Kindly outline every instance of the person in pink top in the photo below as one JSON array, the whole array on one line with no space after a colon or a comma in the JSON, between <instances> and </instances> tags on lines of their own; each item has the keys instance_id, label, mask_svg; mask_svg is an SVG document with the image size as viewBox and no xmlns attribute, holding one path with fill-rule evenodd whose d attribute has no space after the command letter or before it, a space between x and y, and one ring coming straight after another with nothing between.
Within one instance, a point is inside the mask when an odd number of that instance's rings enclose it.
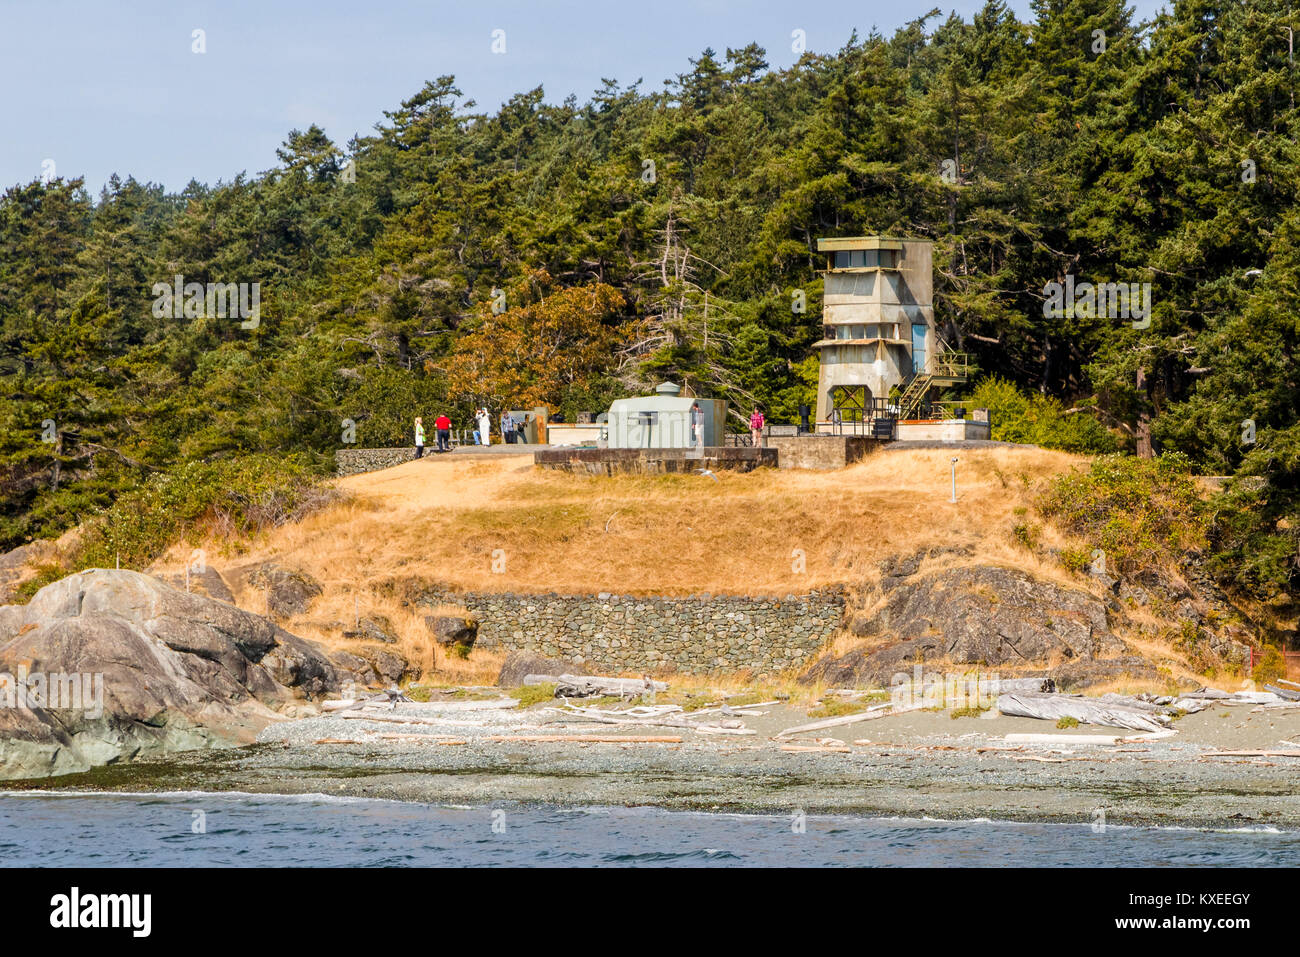
<instances>
[{"instance_id":1,"label":"person in pink top","mask_svg":"<svg viewBox=\"0 0 1300 957\"><path fill-rule=\"evenodd\" d=\"M762 433L765 423L764 415L758 407L754 407L750 419L750 426L752 438L752 445L755 447L761 447L762 443Z\"/></svg>"}]
</instances>

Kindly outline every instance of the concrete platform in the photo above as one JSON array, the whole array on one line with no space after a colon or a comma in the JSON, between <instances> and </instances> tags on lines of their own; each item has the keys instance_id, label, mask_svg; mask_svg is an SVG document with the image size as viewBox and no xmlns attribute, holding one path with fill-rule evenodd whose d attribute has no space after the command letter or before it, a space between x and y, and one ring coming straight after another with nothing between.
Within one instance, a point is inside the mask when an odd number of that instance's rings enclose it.
<instances>
[{"instance_id":1,"label":"concrete platform","mask_svg":"<svg viewBox=\"0 0 1300 957\"><path fill-rule=\"evenodd\" d=\"M453 448L450 454L458 456L471 455L515 455L532 454L538 451L554 448L550 445L515 443L517 444L495 443L489 446L475 445L461 445ZM426 452L426 456L430 453Z\"/></svg>"},{"instance_id":2,"label":"concrete platform","mask_svg":"<svg viewBox=\"0 0 1300 957\"><path fill-rule=\"evenodd\" d=\"M765 439L766 447L777 450L779 457L779 467L783 469L794 468L823 470L840 468L859 461L882 444L882 440L864 435L834 435L803 434L792 436L769 436Z\"/></svg>"}]
</instances>

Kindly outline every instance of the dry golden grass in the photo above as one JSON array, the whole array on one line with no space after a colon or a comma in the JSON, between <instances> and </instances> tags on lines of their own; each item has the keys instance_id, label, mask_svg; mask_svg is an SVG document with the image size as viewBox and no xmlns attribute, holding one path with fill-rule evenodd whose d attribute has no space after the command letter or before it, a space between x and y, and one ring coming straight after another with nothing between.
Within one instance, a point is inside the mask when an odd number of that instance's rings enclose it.
<instances>
[{"instance_id":1,"label":"dry golden grass","mask_svg":"<svg viewBox=\"0 0 1300 957\"><path fill-rule=\"evenodd\" d=\"M380 472L337 481L354 498L276 532L250 548L246 561L283 560L325 582L358 583L415 576L479 590L610 591L635 594L782 593L835 583L870 580L880 558L931 546L971 544L980 556L1057 577L1068 574L1053 563L1035 559L1012 540L1013 510L1026 504L1022 474L1034 483L1081 460L1061 453L1033 450L967 450L959 466L959 503L949 504L947 451L882 452L860 464L834 472L766 471L721 474L719 483L699 475L579 477L532 468L528 456L425 459ZM995 469L1008 476L1005 488Z\"/></svg>"},{"instance_id":2,"label":"dry golden grass","mask_svg":"<svg viewBox=\"0 0 1300 957\"><path fill-rule=\"evenodd\" d=\"M356 648L338 633L361 615L388 617L400 639L396 648L437 683L491 684L502 656L476 650L467 661L437 653L422 617L430 612L403 606L393 584L411 577L479 591L652 594L783 594L843 583L869 604L883 558L939 547L970 546L969 557L946 552L922 562L923 573L974 561L1015 567L1058 584L1100 592L1098 585L1068 571L1053 558L1026 549L1011 533L1017 523L1043 525L1030 508L1034 493L1051 476L1086 462L1085 458L1044 449L960 449L957 504L949 503L949 449L878 452L854 466L827 472L765 469L750 473L721 472L718 481L699 475L584 477L533 468L530 456L430 457L379 472L335 480L349 499L251 542L239 543L236 558L229 542L208 542L208 553L242 565L271 560L313 576L325 589L308 614L287 624L291 630L333 646ZM1036 531L1042 546L1080 545L1045 525ZM261 612L262 596L235 594L240 606ZM187 544L159 566L179 568L190 548ZM841 654L859 643L843 636L832 646ZM1162 644L1150 652L1157 659L1175 656ZM797 695L805 700L822 689L804 688ZM784 694L793 686L783 677L778 683Z\"/></svg>"}]
</instances>

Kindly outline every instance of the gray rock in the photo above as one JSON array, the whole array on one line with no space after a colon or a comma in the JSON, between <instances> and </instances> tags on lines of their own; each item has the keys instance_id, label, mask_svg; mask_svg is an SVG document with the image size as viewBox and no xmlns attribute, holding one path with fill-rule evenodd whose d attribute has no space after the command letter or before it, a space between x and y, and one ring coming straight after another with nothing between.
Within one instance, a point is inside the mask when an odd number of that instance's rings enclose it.
<instances>
[{"instance_id":1,"label":"gray rock","mask_svg":"<svg viewBox=\"0 0 1300 957\"><path fill-rule=\"evenodd\" d=\"M383 616L361 617L357 623L356 628L343 631L343 636L349 639L375 641L386 643L396 643L398 639L390 620Z\"/></svg>"},{"instance_id":2,"label":"gray rock","mask_svg":"<svg viewBox=\"0 0 1300 957\"><path fill-rule=\"evenodd\" d=\"M244 570L244 579L249 586L265 593L267 612L275 619L282 620L305 613L313 599L323 593L320 584L312 577L302 572L288 569L271 562L267 562Z\"/></svg>"},{"instance_id":3,"label":"gray rock","mask_svg":"<svg viewBox=\"0 0 1300 957\"><path fill-rule=\"evenodd\" d=\"M1135 655L1125 655L1114 658L1071 661L1053 670L1052 675L1061 691L1070 692L1081 691L1095 684L1103 684L1119 679L1150 681L1159 680L1159 674L1156 667L1151 661Z\"/></svg>"},{"instance_id":4,"label":"gray rock","mask_svg":"<svg viewBox=\"0 0 1300 957\"><path fill-rule=\"evenodd\" d=\"M858 636L882 636L887 642L871 649L853 651L839 658L824 655L800 680L806 683L821 681L837 686L865 683L886 687L892 675L927 661L983 665L987 667L1042 665L1054 660L1088 660L1124 652L1125 644L1110 631L1105 604L1087 592L1062 587L1017 570L981 565L954 568L916 578L898 574L882 579L886 602L873 615L855 617L849 628ZM901 571L919 568L919 562L892 566Z\"/></svg>"},{"instance_id":5,"label":"gray rock","mask_svg":"<svg viewBox=\"0 0 1300 957\"><path fill-rule=\"evenodd\" d=\"M161 581L133 571L96 569L71 575L40 590L27 605L0 607L0 673L41 676L47 690L27 707L0 708L0 777L27 777L75 771L118 760L201 747L247 743L277 715L273 709L290 701L294 693L312 695L338 689L338 672L315 645L290 634L264 618L210 598L178 590Z\"/></svg>"},{"instance_id":6,"label":"gray rock","mask_svg":"<svg viewBox=\"0 0 1300 957\"><path fill-rule=\"evenodd\" d=\"M368 649L358 652L362 656L373 669L381 681L388 685L397 684L408 677L413 676L409 663L400 655L386 649Z\"/></svg>"},{"instance_id":7,"label":"gray rock","mask_svg":"<svg viewBox=\"0 0 1300 957\"><path fill-rule=\"evenodd\" d=\"M553 658L529 651L516 651L508 655L497 678L496 684L500 687L517 687L522 685L525 677L530 674L566 674L585 675L589 673L581 663Z\"/></svg>"},{"instance_id":8,"label":"gray rock","mask_svg":"<svg viewBox=\"0 0 1300 957\"><path fill-rule=\"evenodd\" d=\"M191 571L188 577L189 591L231 604L235 604L235 599L228 584L218 570L210 565L206 565L202 571ZM187 579L185 571L163 575L151 573L179 589L186 590Z\"/></svg>"},{"instance_id":9,"label":"gray rock","mask_svg":"<svg viewBox=\"0 0 1300 957\"><path fill-rule=\"evenodd\" d=\"M424 619L426 625L432 633L436 642L441 646L461 645L467 648L472 648L477 638L479 623L475 618L444 615L427 615Z\"/></svg>"}]
</instances>

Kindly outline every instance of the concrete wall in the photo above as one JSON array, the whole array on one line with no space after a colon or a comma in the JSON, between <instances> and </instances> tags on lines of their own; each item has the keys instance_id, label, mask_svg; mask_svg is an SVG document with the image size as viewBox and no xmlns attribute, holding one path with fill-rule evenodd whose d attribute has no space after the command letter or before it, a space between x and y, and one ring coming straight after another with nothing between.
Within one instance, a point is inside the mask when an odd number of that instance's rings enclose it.
<instances>
[{"instance_id":1,"label":"concrete wall","mask_svg":"<svg viewBox=\"0 0 1300 957\"><path fill-rule=\"evenodd\" d=\"M602 429L600 424L593 423L589 424L549 423L547 427L547 437L549 445L558 446L574 446L586 443L594 444L599 440Z\"/></svg>"},{"instance_id":2,"label":"concrete wall","mask_svg":"<svg viewBox=\"0 0 1300 957\"><path fill-rule=\"evenodd\" d=\"M942 441L987 440L991 434L991 426L988 421L947 420L908 422L900 421L896 427L896 440L901 441Z\"/></svg>"},{"instance_id":3,"label":"concrete wall","mask_svg":"<svg viewBox=\"0 0 1300 957\"><path fill-rule=\"evenodd\" d=\"M860 460L878 445L878 441L868 436L826 435L774 436L769 435L765 440L767 446L778 451L779 468L826 469L840 468Z\"/></svg>"},{"instance_id":4,"label":"concrete wall","mask_svg":"<svg viewBox=\"0 0 1300 957\"><path fill-rule=\"evenodd\" d=\"M778 463L777 451L768 448L705 447L701 456L688 449L559 449L539 451L534 454L534 464L545 468L589 475L684 473L693 473L700 469L748 471L761 466L776 467ZM702 481L711 481L708 477L700 476Z\"/></svg>"},{"instance_id":5,"label":"concrete wall","mask_svg":"<svg viewBox=\"0 0 1300 957\"><path fill-rule=\"evenodd\" d=\"M479 643L482 647L532 651L605 672L654 670L698 674L746 669L760 678L810 664L822 647L843 625L845 598L842 589L835 588L782 597L701 596L680 598L634 597L613 594L575 595L458 592L433 586L417 595L416 606L460 605L479 619Z\"/></svg>"}]
</instances>

